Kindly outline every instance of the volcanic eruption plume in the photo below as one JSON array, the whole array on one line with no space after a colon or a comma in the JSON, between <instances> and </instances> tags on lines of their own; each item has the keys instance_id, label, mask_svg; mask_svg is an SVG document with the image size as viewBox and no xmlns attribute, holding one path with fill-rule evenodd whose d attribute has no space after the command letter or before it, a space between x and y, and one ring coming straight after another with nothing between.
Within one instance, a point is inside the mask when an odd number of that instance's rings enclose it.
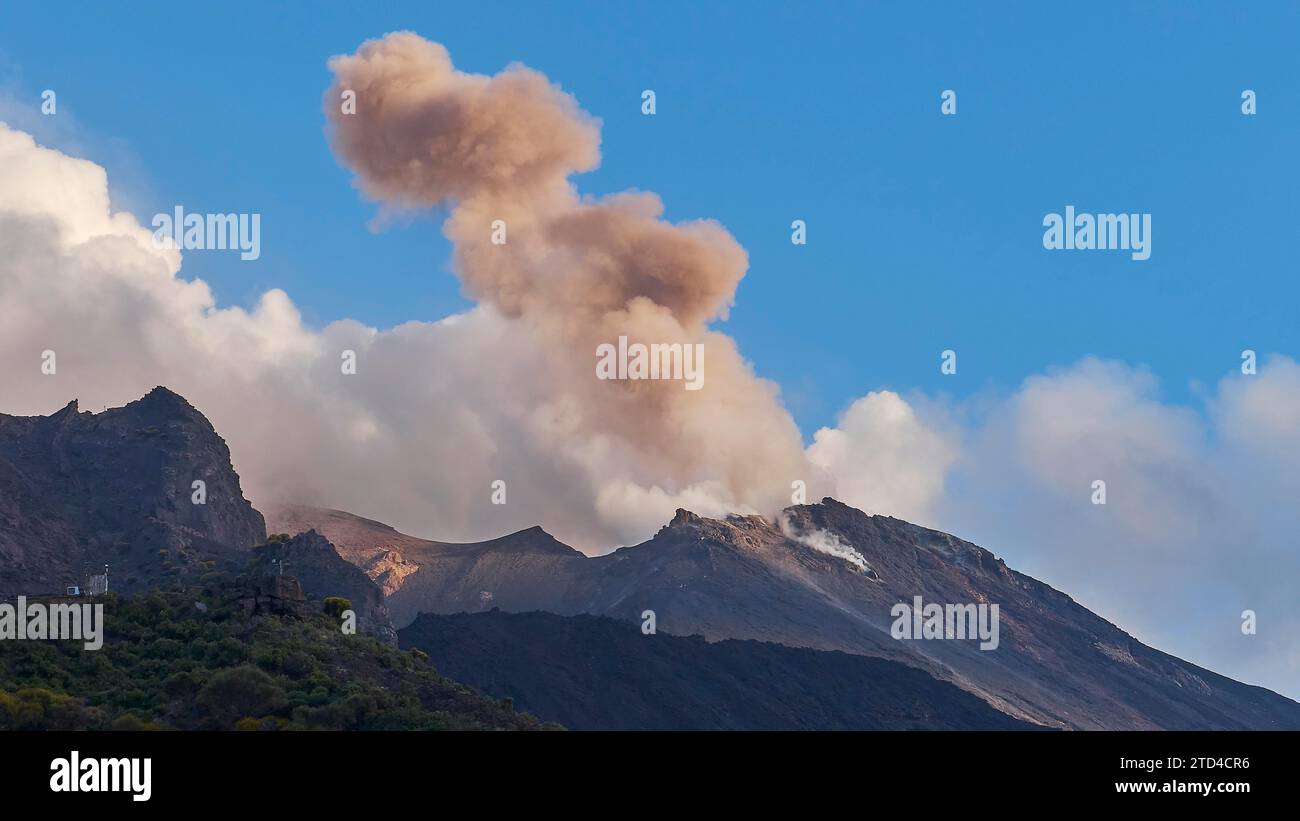
<instances>
[{"instance_id":1,"label":"volcanic eruption plume","mask_svg":"<svg viewBox=\"0 0 1300 821\"><path fill-rule=\"evenodd\" d=\"M548 371L534 398L539 412L553 418L564 447L584 463L599 511L610 516L634 515L658 522L680 502L715 514L739 509L771 511L789 503L792 481L814 481L796 426L777 400L775 386L754 376L729 337L708 328L709 321L724 318L747 266L747 254L723 228L709 219L673 225L661 219L663 205L653 193L624 193L597 200L581 197L569 179L599 163L599 122L581 110L574 99L537 72L517 64L490 78L456 70L445 48L411 33L397 33L364 43L356 54L330 60L336 80L324 97L336 154L356 173L358 186L367 196L398 208L450 206L444 232L454 246L454 268L469 295L526 327L528 340L544 353ZM703 343L707 368L704 390L687 392L674 381L602 381L595 378L595 349L620 337L645 344ZM353 97L356 110L346 114L340 100Z\"/></svg>"}]
</instances>

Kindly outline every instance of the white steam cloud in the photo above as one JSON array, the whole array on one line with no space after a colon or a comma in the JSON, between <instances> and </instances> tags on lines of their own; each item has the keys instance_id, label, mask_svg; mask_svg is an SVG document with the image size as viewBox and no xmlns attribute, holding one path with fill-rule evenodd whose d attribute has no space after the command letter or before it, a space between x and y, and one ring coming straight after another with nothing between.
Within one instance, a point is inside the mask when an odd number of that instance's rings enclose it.
<instances>
[{"instance_id":1,"label":"white steam cloud","mask_svg":"<svg viewBox=\"0 0 1300 821\"><path fill-rule=\"evenodd\" d=\"M823 529L813 527L803 532L796 528L789 513L783 511L778 518L778 524L781 531L787 538L812 549L844 560L864 572L870 570L869 565L861 554L835 534Z\"/></svg>"}]
</instances>

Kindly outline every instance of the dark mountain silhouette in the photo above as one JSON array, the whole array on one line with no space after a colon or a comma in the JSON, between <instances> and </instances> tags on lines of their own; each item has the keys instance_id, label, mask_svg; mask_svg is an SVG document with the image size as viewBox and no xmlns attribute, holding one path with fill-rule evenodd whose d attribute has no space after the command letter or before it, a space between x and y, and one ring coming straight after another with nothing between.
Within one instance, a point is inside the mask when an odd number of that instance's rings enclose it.
<instances>
[{"instance_id":1,"label":"dark mountain silhouette","mask_svg":"<svg viewBox=\"0 0 1300 821\"><path fill-rule=\"evenodd\" d=\"M349 599L358 615L358 628L393 643L397 640L380 589L360 568L342 558L325 538L312 531L268 545L263 517L245 500L226 445L205 417L178 395L160 386L138 401L97 414L79 413L76 401L49 417L0 417L0 550L5 558L0 570L0 595L53 592L71 584L84 585L86 575L110 566L111 588L125 592L207 577L208 572L279 574L278 558L312 599L337 596ZM194 481L204 482L202 504L196 503Z\"/></svg>"},{"instance_id":2,"label":"dark mountain silhouette","mask_svg":"<svg viewBox=\"0 0 1300 821\"><path fill-rule=\"evenodd\" d=\"M595 558L585 557L536 528L478 544L451 544L420 540L401 550L403 560L418 566L387 599L399 630L420 614L476 613L496 607L509 612L545 611L562 615L591 614L636 621L644 610L655 610L659 632L712 639L749 639L877 657L906 663L975 694L1011 716L1052 727L1090 729L1276 729L1300 727L1300 704L1262 688L1242 684L1148 647L1054 588L1012 570L987 550L947 534L888 517L869 515L828 498L819 504L791 507L776 522L755 516L711 520L682 511L650 541ZM930 604L999 604L1000 644L996 650L980 650L978 641L892 639L892 607L917 597ZM857 552L863 565L815 548L828 544ZM353 521L355 543L361 545L364 526Z\"/></svg>"},{"instance_id":3,"label":"dark mountain silhouette","mask_svg":"<svg viewBox=\"0 0 1300 821\"><path fill-rule=\"evenodd\" d=\"M266 541L264 519L243 496L226 444L205 417L178 395L160 386L138 401L97 414L80 412L76 401L48 417L0 416L0 596L60 590L68 584L85 585L86 576L110 565L112 588L126 592L148 588L173 575L201 572L203 563ZM194 504L195 481L204 481L205 504Z\"/></svg>"},{"instance_id":4,"label":"dark mountain silhouette","mask_svg":"<svg viewBox=\"0 0 1300 821\"><path fill-rule=\"evenodd\" d=\"M546 613L508 614L494 610L484 613L443 616L422 615L400 633L402 647L416 647L429 655L436 669L491 696L511 699L517 708L575 730L788 730L1041 729L1036 725L1017 721L967 692L904 664L838 652L818 651L763 642L728 640L712 643L698 636L644 635L637 623L592 616L564 617Z\"/></svg>"},{"instance_id":5,"label":"dark mountain silhouette","mask_svg":"<svg viewBox=\"0 0 1300 821\"><path fill-rule=\"evenodd\" d=\"M655 611L659 636L699 636L714 642L737 638L903 663L938 682L949 682L1014 718L1060 728L1267 729L1300 728L1300 705L1262 688L1248 686L1153 650L1051 587L1010 569L987 550L940 532L850 508L834 500L788 508L775 521L752 515L711 520L683 511L645 543L590 559L535 528L477 544L448 544L405 536L392 528L338 511L294 507L282 516L292 532L319 531L268 545L264 520L244 498L225 443L203 416L178 395L159 387L137 402L99 414L79 413L75 402L49 417L0 417L0 596L55 591L111 564L116 591L216 586L244 567L264 575L271 556L283 557L309 597L342 596L351 599L366 628L382 636L390 623L405 628L420 615L502 611L605 616L636 626L645 610ZM938 605L999 605L999 646L981 651L977 639L901 640L890 637L894 606L917 598ZM690 676L690 668L680 668L685 692L703 708L726 701L726 677ZM735 648L697 660L715 670L733 669ZM882 715L903 716L916 705L890 701L874 689ZM852 706L818 691L807 696L858 720ZM763 664L796 664L794 657L767 648ZM603 639L597 634L573 634L574 653ZM808 681L830 661L814 655L805 657ZM205 482L205 505L192 500L195 481ZM465 670L490 670L485 660L467 658ZM799 719L788 714L771 722L785 727ZM559 658L557 666L577 670L575 659ZM711 679L722 689L710 694L700 688Z\"/></svg>"}]
</instances>

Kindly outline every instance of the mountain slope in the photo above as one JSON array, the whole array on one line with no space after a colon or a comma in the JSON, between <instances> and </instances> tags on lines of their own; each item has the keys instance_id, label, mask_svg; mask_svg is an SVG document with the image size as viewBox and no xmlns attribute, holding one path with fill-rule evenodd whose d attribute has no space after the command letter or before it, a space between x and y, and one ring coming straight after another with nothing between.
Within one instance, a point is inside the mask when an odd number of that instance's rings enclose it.
<instances>
[{"instance_id":1,"label":"mountain slope","mask_svg":"<svg viewBox=\"0 0 1300 821\"><path fill-rule=\"evenodd\" d=\"M420 614L474 613L496 607L509 612L544 611L562 615L595 614L636 621L644 610L655 610L660 632L711 639L750 639L899 660L974 693L1011 716L1053 727L1087 729L1300 729L1300 705L1268 690L1239 683L1146 646L1051 587L1012 570L988 551L949 535L888 517L871 516L828 498L819 504L790 507L776 522L753 516L711 520L682 511L650 541L590 559L564 546L536 528L488 542L460 546L426 541L403 555L418 567L387 600L399 630ZM901 640L890 637L894 606L916 598L942 605L999 605L999 648L981 651L978 640Z\"/></svg>"},{"instance_id":2,"label":"mountain slope","mask_svg":"<svg viewBox=\"0 0 1300 821\"><path fill-rule=\"evenodd\" d=\"M405 577L419 569L417 565L405 558L406 554L437 543L404 535L387 525L341 511L298 505L282 505L265 511L268 532L292 535L314 530L326 538L343 558L360 568L379 586L385 595L390 595L400 588Z\"/></svg>"},{"instance_id":3,"label":"mountain slope","mask_svg":"<svg viewBox=\"0 0 1300 821\"><path fill-rule=\"evenodd\" d=\"M225 443L205 417L182 398L160 386L138 401L97 414L79 412L76 401L49 417L0 416L0 596L60 590L68 584L84 585L88 573L98 573L109 563L113 588L126 591L148 588L170 575L199 570L203 561L264 542L265 520L244 498ZM205 504L194 504L195 481L205 482Z\"/></svg>"},{"instance_id":4,"label":"mountain slope","mask_svg":"<svg viewBox=\"0 0 1300 821\"><path fill-rule=\"evenodd\" d=\"M750 639L901 661L938 679L954 683L1011 716L1053 727L1147 729L1300 728L1300 705L1266 690L1244 685L1147 647L1053 588L1011 570L988 551L949 535L826 501L790 508L775 521L753 516L711 520L682 511L650 541L590 559L535 528L477 544L449 544L403 536L390 528L335 511L324 511L348 558L367 572L354 574L319 534L294 541L306 584L318 595L347 595L375 632L383 632L385 607L400 628L422 613L541 610L562 615L593 614L634 621L653 609L661 633L710 639ZM0 417L0 596L55 591L111 564L114 589L127 592L222 577L249 560L249 548L266 542L264 518L243 498L225 443L200 413L174 393L159 387L137 402L99 414L80 413L75 402L49 417ZM916 597L935 605L999 605L1000 644L986 651L974 640L892 639L893 608ZM205 504L191 500L195 480L205 482ZM322 514L299 510L295 525ZM372 579L390 593L379 602Z\"/></svg>"},{"instance_id":5,"label":"mountain slope","mask_svg":"<svg viewBox=\"0 0 1300 821\"><path fill-rule=\"evenodd\" d=\"M639 624L593 616L564 617L545 613L506 614L496 610L485 613L444 616L423 615L400 633L402 646L418 648L429 654L437 670L493 696L511 698L520 709L577 730L787 730L1036 729L1036 725L1016 721L973 695L903 664L842 653L793 648L773 643L729 640L711 643L699 637L642 634Z\"/></svg>"}]
</instances>

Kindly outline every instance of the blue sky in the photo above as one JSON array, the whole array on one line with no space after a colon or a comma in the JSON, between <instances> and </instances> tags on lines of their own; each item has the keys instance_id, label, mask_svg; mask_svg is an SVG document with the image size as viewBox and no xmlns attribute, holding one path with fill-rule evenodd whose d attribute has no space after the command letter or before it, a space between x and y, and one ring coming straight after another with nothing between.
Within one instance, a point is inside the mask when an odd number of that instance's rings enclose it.
<instances>
[{"instance_id":1,"label":"blue sky","mask_svg":"<svg viewBox=\"0 0 1300 821\"><path fill-rule=\"evenodd\" d=\"M727 329L762 375L777 381L805 435L828 423L854 398L877 388L967 396L986 389L1011 390L1027 376L1090 354L1151 367L1170 401L1187 401L1238 365L1240 350L1298 352L1294 154L1300 119L1295 52L1300 6L1277 3L1230 11L1213 4L1000 5L996 19L965 4L753 4L707 3L426 4L382 3L359 5L224 3L211 9L125 2L68 11L31 4L0 10L0 93L36 108L42 88L58 91L62 133L34 118L37 135L107 166L119 203L143 220L180 202L189 210L261 212L263 254L256 263L214 253L187 258L184 276L207 279L223 304L249 305L266 288L284 287L314 325L349 316L376 326L439 318L468 305L447 268L449 251L434 214L375 232L367 227L377 208L361 199L326 145L320 99L330 80L325 60L391 30L410 29L446 44L460 69L490 74L520 60L558 82L604 123L602 167L576 180L582 192L601 194L635 187L661 193L670 219L716 217L736 236L752 258ZM1085 211L1151 212L1153 257L1136 263L1124 253L1046 252L1041 245L1043 215L1071 204ZM789 224L796 217L808 222L808 245L791 245ZM958 116L940 116L940 91L958 91ZM958 350L958 375L940 375L939 353ZM659 98L655 117L640 114L640 93L650 87ZM1258 116L1239 113L1244 88L1258 92Z\"/></svg>"}]
</instances>

